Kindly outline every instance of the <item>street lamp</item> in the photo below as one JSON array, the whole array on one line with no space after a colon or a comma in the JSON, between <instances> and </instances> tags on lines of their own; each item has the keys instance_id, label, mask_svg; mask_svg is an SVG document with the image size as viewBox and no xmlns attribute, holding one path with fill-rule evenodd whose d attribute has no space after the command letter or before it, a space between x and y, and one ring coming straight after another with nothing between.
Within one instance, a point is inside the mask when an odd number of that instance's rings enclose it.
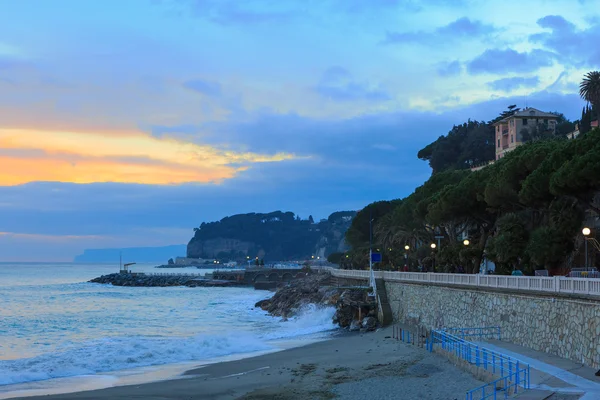
<instances>
[{"instance_id":1,"label":"street lamp","mask_svg":"<svg viewBox=\"0 0 600 400\"><path fill-rule=\"evenodd\" d=\"M469 246L470 245L470 241L467 239L466 238L463 242L463 243L465 246Z\"/></svg>"},{"instance_id":2,"label":"street lamp","mask_svg":"<svg viewBox=\"0 0 600 400\"><path fill-rule=\"evenodd\" d=\"M436 248L437 247L435 243L431 243L430 248L431 246L432 252L432 272L435 272L435 254L434 252Z\"/></svg>"},{"instance_id":3,"label":"street lamp","mask_svg":"<svg viewBox=\"0 0 600 400\"><path fill-rule=\"evenodd\" d=\"M584 235L585 247L585 264L586 270L588 267L588 251L587 246L588 238L586 238L590 235L591 231L590 228L586 227L585 226L582 230L582 234Z\"/></svg>"},{"instance_id":4,"label":"street lamp","mask_svg":"<svg viewBox=\"0 0 600 400\"><path fill-rule=\"evenodd\" d=\"M247 261L248 265L249 270L250 268L250 262L251 264L250 257L248 256L246 256Z\"/></svg>"},{"instance_id":5,"label":"street lamp","mask_svg":"<svg viewBox=\"0 0 600 400\"><path fill-rule=\"evenodd\" d=\"M404 248L407 252L410 248L410 246L409 245L405 245Z\"/></svg>"}]
</instances>

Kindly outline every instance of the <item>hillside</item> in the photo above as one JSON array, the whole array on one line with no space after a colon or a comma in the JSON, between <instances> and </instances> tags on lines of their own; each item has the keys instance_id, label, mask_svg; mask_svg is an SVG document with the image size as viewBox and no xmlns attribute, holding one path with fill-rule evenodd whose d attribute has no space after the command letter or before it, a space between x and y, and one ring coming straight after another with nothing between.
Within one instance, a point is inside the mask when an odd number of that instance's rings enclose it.
<instances>
[{"instance_id":1,"label":"hillside","mask_svg":"<svg viewBox=\"0 0 600 400\"><path fill-rule=\"evenodd\" d=\"M191 258L213 258L242 261L249 257L253 258L258 257L267 261L300 260L314 256L326 257L329 253L346 250L344 238L345 232L349 227L356 212L352 211L337 212L332 214L328 218L316 223L311 218L304 220L296 216L291 212L276 211L268 214L257 213L239 214L224 218L218 222L202 223L199 228L194 228L195 234L188 244L187 249L187 256Z\"/></svg>"}]
</instances>

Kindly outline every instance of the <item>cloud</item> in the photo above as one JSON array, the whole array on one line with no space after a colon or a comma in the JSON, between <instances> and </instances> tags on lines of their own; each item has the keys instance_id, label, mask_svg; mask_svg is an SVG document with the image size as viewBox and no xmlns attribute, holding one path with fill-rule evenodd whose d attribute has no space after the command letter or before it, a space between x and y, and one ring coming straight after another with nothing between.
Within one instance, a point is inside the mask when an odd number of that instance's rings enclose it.
<instances>
[{"instance_id":1,"label":"cloud","mask_svg":"<svg viewBox=\"0 0 600 400\"><path fill-rule=\"evenodd\" d=\"M207 183L217 183L231 178L241 171L256 163L267 162L275 162L292 159L292 155L281 153L270 155L247 152L238 152L166 138L157 138L137 132L108 135L100 133L11 129L0 129L0 146L5 151L34 152L31 157L23 157L17 154L5 154L0 160L0 185L16 185L36 181L55 181L80 183L103 182L121 182L155 184L176 184L188 182Z\"/></svg>"},{"instance_id":2,"label":"cloud","mask_svg":"<svg viewBox=\"0 0 600 400\"><path fill-rule=\"evenodd\" d=\"M537 22L540 27L550 30L550 32L543 32L530 35L529 41L540 44L549 49L561 55L560 61L565 64L580 67L598 67L600 64L600 46L596 45L600 42L600 23L597 18L592 22L589 28L580 30L573 24L561 16L554 15L550 15L539 19Z\"/></svg>"},{"instance_id":3,"label":"cloud","mask_svg":"<svg viewBox=\"0 0 600 400\"><path fill-rule=\"evenodd\" d=\"M377 102L390 100L391 96L385 91L378 86L370 85L366 83L355 81L350 73L346 69L336 66L328 69L324 72L318 84L314 89L319 95L327 99L343 102L348 101L368 101Z\"/></svg>"},{"instance_id":4,"label":"cloud","mask_svg":"<svg viewBox=\"0 0 600 400\"><path fill-rule=\"evenodd\" d=\"M474 59L467 63L467 71L472 74L481 74L485 73L500 74L513 72L522 73L532 72L538 70L539 68L551 66L557 58L556 54L544 50L536 49L529 52L519 52L512 49L489 49Z\"/></svg>"},{"instance_id":5,"label":"cloud","mask_svg":"<svg viewBox=\"0 0 600 400\"><path fill-rule=\"evenodd\" d=\"M463 70L463 67L461 63L457 60L456 60L449 63L444 63L439 65L437 69L437 73L441 76L447 77L448 76L455 76L461 74Z\"/></svg>"},{"instance_id":6,"label":"cloud","mask_svg":"<svg viewBox=\"0 0 600 400\"><path fill-rule=\"evenodd\" d=\"M225 122L215 125L211 135L203 137L209 147L212 142L236 143L252 154L293 153L310 157L298 157L282 162L256 163L218 185L200 184L160 185L116 183L77 184L60 182L36 182L20 185L0 187L0 219L3 231L32 235L101 236L96 241L74 240L70 244L50 246L44 237L34 242L21 236L18 248L22 250L33 244L36 249L47 250L49 259L70 258L86 247L115 247L183 243L192 236L192 227L236 213L290 210L306 218L310 213L318 219L338 210L362 208L371 201L404 197L429 177L430 168L415 157L418 150L466 119L491 120L510 104L520 104L521 98L502 97L494 100L435 113L412 111L373 114L341 120L322 120L291 114L256 113L250 121ZM560 111L570 118L577 118L583 103L576 94L568 95L540 92L529 95L529 104L539 109ZM0 252L17 255L15 237L10 242L0 240ZM158 140L157 146L170 151L168 141ZM126 142L118 142L131 149L142 146ZM91 143L103 143L96 138Z\"/></svg>"},{"instance_id":7,"label":"cloud","mask_svg":"<svg viewBox=\"0 0 600 400\"><path fill-rule=\"evenodd\" d=\"M512 77L499 79L489 83L488 84L492 89L502 91L508 92L524 87L528 88L531 87L536 87L539 83L539 77L536 76L532 77Z\"/></svg>"},{"instance_id":8,"label":"cloud","mask_svg":"<svg viewBox=\"0 0 600 400\"><path fill-rule=\"evenodd\" d=\"M207 96L215 97L221 95L221 87L219 83L206 81L205 80L195 79L197 80L192 80L184 82L183 85L186 88L198 92Z\"/></svg>"},{"instance_id":9,"label":"cloud","mask_svg":"<svg viewBox=\"0 0 600 400\"><path fill-rule=\"evenodd\" d=\"M445 40L477 38L487 36L497 31L493 25L485 24L480 21L473 21L466 17L462 17L454 21L447 25L438 28L432 32L426 32L422 31L414 32L387 32L386 37L383 43L387 44L408 43L415 43L431 45L440 45L440 39Z\"/></svg>"}]
</instances>

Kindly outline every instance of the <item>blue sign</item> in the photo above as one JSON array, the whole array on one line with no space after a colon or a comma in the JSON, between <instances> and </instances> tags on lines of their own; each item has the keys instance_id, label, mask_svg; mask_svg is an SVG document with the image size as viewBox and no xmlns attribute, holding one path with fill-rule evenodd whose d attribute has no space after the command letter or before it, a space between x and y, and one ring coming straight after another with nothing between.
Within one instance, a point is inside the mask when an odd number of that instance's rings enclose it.
<instances>
[{"instance_id":1,"label":"blue sign","mask_svg":"<svg viewBox=\"0 0 600 400\"><path fill-rule=\"evenodd\" d=\"M382 261L382 257L381 253L371 253L371 260L374 264L376 262L380 262Z\"/></svg>"}]
</instances>

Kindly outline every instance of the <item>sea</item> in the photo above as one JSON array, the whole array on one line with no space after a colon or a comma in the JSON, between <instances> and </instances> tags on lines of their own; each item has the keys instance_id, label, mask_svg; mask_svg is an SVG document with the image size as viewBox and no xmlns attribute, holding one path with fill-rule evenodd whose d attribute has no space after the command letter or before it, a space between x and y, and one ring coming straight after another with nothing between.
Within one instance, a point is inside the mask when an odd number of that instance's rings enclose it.
<instances>
[{"instance_id":1,"label":"sea","mask_svg":"<svg viewBox=\"0 0 600 400\"><path fill-rule=\"evenodd\" d=\"M251 288L121 287L87 282L93 278L118 271L118 264L33 263L0 263L0 399L22 396L61 393L175 378L187 370L205 364L242 358L293 347L328 338L336 333L332 320L334 308L307 307L286 322L254 307L257 301L270 297L272 293ZM132 266L134 272L202 273L212 271L192 268L155 269L151 263Z\"/></svg>"}]
</instances>

